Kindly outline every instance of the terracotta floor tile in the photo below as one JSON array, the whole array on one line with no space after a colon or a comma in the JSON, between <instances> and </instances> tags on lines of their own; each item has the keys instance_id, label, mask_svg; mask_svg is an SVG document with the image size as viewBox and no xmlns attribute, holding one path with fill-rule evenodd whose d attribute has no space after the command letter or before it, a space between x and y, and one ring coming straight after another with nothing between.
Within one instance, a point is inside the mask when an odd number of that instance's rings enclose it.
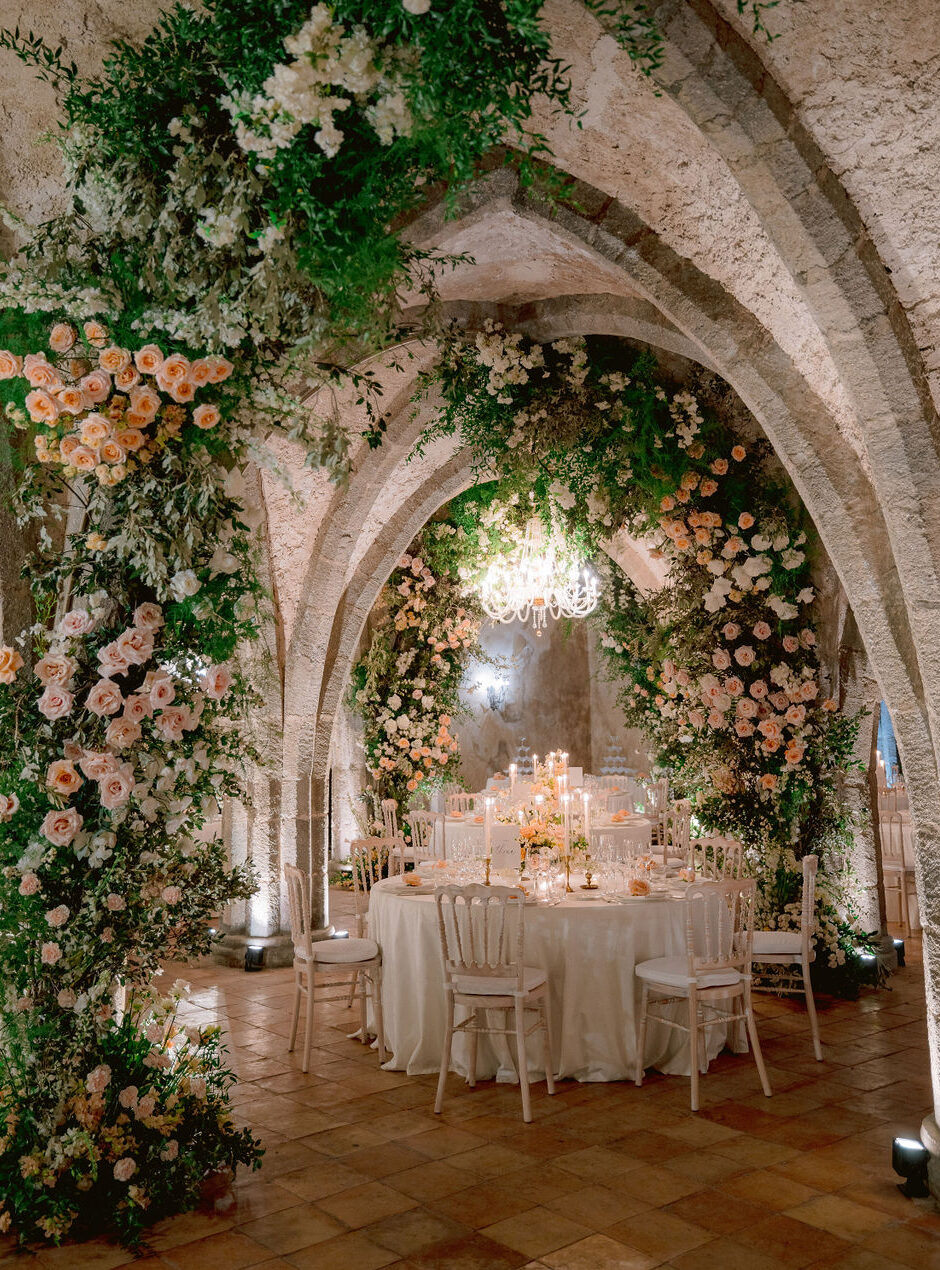
<instances>
[{"instance_id":1,"label":"terracotta floor tile","mask_svg":"<svg viewBox=\"0 0 940 1270\"><path fill-rule=\"evenodd\" d=\"M650 1270L657 1264L656 1260L616 1239L603 1235L595 1234L553 1252L544 1254L542 1258L543 1264L555 1270Z\"/></svg>"},{"instance_id":2,"label":"terracotta floor tile","mask_svg":"<svg viewBox=\"0 0 940 1270\"><path fill-rule=\"evenodd\" d=\"M551 1202L552 1209L590 1228L603 1231L631 1216L637 1211L635 1197L623 1195L610 1188L594 1184L559 1197Z\"/></svg>"},{"instance_id":3,"label":"terracotta floor tile","mask_svg":"<svg viewBox=\"0 0 940 1270\"><path fill-rule=\"evenodd\" d=\"M318 1160L299 1169L280 1175L274 1185L291 1198L291 1203L302 1201L312 1202L352 1187L364 1185L372 1179L350 1168L343 1162L335 1160Z\"/></svg>"},{"instance_id":4,"label":"terracotta floor tile","mask_svg":"<svg viewBox=\"0 0 940 1270\"><path fill-rule=\"evenodd\" d=\"M774 1211L791 1208L811 1198L819 1193L812 1188L768 1170L760 1169L739 1174L723 1182L720 1189L738 1200L746 1200L758 1208Z\"/></svg>"},{"instance_id":5,"label":"terracotta floor tile","mask_svg":"<svg viewBox=\"0 0 940 1270\"><path fill-rule=\"evenodd\" d=\"M591 1232L588 1228L548 1209L540 1206L482 1229L481 1235L531 1257L541 1257L546 1253L586 1237Z\"/></svg>"},{"instance_id":6,"label":"terracotta floor tile","mask_svg":"<svg viewBox=\"0 0 940 1270\"><path fill-rule=\"evenodd\" d=\"M728 1235L762 1220L766 1215L765 1209L745 1200L739 1200L729 1203L727 1194L717 1190L705 1189L686 1196L670 1204L666 1211L718 1235Z\"/></svg>"},{"instance_id":7,"label":"terracotta floor tile","mask_svg":"<svg viewBox=\"0 0 940 1270\"><path fill-rule=\"evenodd\" d=\"M406 1260L395 1264L395 1270L514 1270L528 1260L525 1256L508 1247L488 1239L479 1233L450 1244L443 1244L416 1254Z\"/></svg>"},{"instance_id":8,"label":"terracotta floor tile","mask_svg":"<svg viewBox=\"0 0 940 1270\"><path fill-rule=\"evenodd\" d=\"M350 1232L291 1253L289 1262L282 1262L293 1270L379 1270L400 1260L398 1254L375 1244L359 1232Z\"/></svg>"},{"instance_id":9,"label":"terracotta floor tile","mask_svg":"<svg viewBox=\"0 0 940 1270\"><path fill-rule=\"evenodd\" d=\"M386 1179L397 1190L416 1199L423 1201L435 1200L465 1189L467 1185L467 1175L465 1171L453 1168L444 1160L424 1160L421 1164L393 1175Z\"/></svg>"},{"instance_id":10,"label":"terracotta floor tile","mask_svg":"<svg viewBox=\"0 0 940 1270\"><path fill-rule=\"evenodd\" d=\"M738 1242L728 1237L719 1237L711 1242L675 1256L669 1264L677 1270L788 1270L787 1263Z\"/></svg>"},{"instance_id":11,"label":"terracotta floor tile","mask_svg":"<svg viewBox=\"0 0 940 1270\"><path fill-rule=\"evenodd\" d=\"M735 1240L760 1252L773 1257L795 1268L805 1267L818 1260L832 1260L852 1248L848 1242L829 1232L781 1213L764 1221L736 1232Z\"/></svg>"},{"instance_id":12,"label":"terracotta floor tile","mask_svg":"<svg viewBox=\"0 0 940 1270\"><path fill-rule=\"evenodd\" d=\"M373 1182L362 1186L351 1188L318 1201L318 1207L331 1216L336 1218L351 1229L359 1229L376 1221L417 1206L417 1201L380 1182Z\"/></svg>"},{"instance_id":13,"label":"terracotta floor tile","mask_svg":"<svg viewBox=\"0 0 940 1270\"><path fill-rule=\"evenodd\" d=\"M434 1211L462 1222L475 1230L518 1214L536 1206L531 1200L517 1193L514 1189L498 1181L464 1189L428 1202L428 1206Z\"/></svg>"},{"instance_id":14,"label":"terracotta floor tile","mask_svg":"<svg viewBox=\"0 0 940 1270\"><path fill-rule=\"evenodd\" d=\"M110 1270L130 1264L134 1259L133 1253L104 1241L94 1241L82 1244L66 1244L56 1248L40 1248L37 1255L39 1264L52 1270L90 1270Z\"/></svg>"},{"instance_id":15,"label":"terracotta floor tile","mask_svg":"<svg viewBox=\"0 0 940 1270\"><path fill-rule=\"evenodd\" d=\"M665 1210L646 1211L635 1218L625 1220L606 1232L659 1261L667 1261L676 1256L713 1240L714 1233Z\"/></svg>"},{"instance_id":16,"label":"terracotta floor tile","mask_svg":"<svg viewBox=\"0 0 940 1270\"><path fill-rule=\"evenodd\" d=\"M279 1255L285 1255L342 1233L343 1226L332 1217L307 1204L299 1204L293 1207L246 1224L241 1229L255 1241Z\"/></svg>"},{"instance_id":17,"label":"terracotta floor tile","mask_svg":"<svg viewBox=\"0 0 940 1270\"><path fill-rule=\"evenodd\" d=\"M900 1226L896 1224L865 1236L862 1242L865 1249L893 1259L915 1270L923 1270L927 1267L940 1266L940 1238L930 1233L907 1226Z\"/></svg>"},{"instance_id":18,"label":"terracotta floor tile","mask_svg":"<svg viewBox=\"0 0 940 1270\"><path fill-rule=\"evenodd\" d=\"M789 1216L848 1240L862 1240L892 1222L890 1216L869 1206L864 1206L837 1195L829 1194L815 1197L787 1211Z\"/></svg>"},{"instance_id":19,"label":"terracotta floor tile","mask_svg":"<svg viewBox=\"0 0 940 1270\"><path fill-rule=\"evenodd\" d=\"M162 1254L162 1258L172 1270L243 1270L270 1259L271 1250L238 1231L228 1231L196 1242L182 1245Z\"/></svg>"}]
</instances>

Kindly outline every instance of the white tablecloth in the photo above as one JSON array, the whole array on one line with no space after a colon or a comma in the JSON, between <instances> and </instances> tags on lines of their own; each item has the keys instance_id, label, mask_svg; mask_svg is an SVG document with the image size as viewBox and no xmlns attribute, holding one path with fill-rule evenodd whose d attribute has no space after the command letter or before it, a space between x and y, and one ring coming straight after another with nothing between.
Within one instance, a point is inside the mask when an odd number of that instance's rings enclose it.
<instances>
[{"instance_id":1,"label":"white tablecloth","mask_svg":"<svg viewBox=\"0 0 940 1270\"><path fill-rule=\"evenodd\" d=\"M621 905L570 899L555 907L525 905L525 963L548 971L551 997L553 1054L557 1074L583 1081L633 1080L635 1037L639 992L633 969L640 960L685 953L685 903L680 900L640 900ZM381 946L383 958L383 997L387 1047L394 1056L385 1066L414 1075L439 1071L445 1025L443 969L436 904L432 894L402 894L400 884L384 881L372 891L369 915L370 934ZM689 1074L688 1036L650 1020L644 1064L672 1074ZM516 1079L504 1038L479 1037L478 1074L480 1078ZM544 1074L539 1035L530 1038L529 1067L535 1079ZM455 1036L452 1065L459 1074L467 1076L466 1038ZM708 1028L708 1057L715 1057L725 1040L725 1027ZM678 1008L677 1020L685 1017L685 1004Z\"/></svg>"}]
</instances>

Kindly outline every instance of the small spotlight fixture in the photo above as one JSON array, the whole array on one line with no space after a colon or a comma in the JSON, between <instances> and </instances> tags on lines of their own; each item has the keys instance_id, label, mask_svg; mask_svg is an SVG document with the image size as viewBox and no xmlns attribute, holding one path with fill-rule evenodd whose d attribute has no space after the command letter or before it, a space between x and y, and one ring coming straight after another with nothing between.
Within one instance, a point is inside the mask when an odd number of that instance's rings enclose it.
<instances>
[{"instance_id":1,"label":"small spotlight fixture","mask_svg":"<svg viewBox=\"0 0 940 1270\"><path fill-rule=\"evenodd\" d=\"M895 1137L892 1146L892 1167L897 1174L906 1180L897 1186L903 1195L912 1198L924 1198L930 1194L927 1182L927 1169L930 1153L920 1140L906 1137Z\"/></svg>"},{"instance_id":2,"label":"small spotlight fixture","mask_svg":"<svg viewBox=\"0 0 940 1270\"><path fill-rule=\"evenodd\" d=\"M349 934L348 930L335 930L330 937L332 939L349 939Z\"/></svg>"},{"instance_id":3,"label":"small spotlight fixture","mask_svg":"<svg viewBox=\"0 0 940 1270\"><path fill-rule=\"evenodd\" d=\"M246 972L259 971L264 968L264 946L257 944L247 944L245 952L245 958L244 967Z\"/></svg>"},{"instance_id":4,"label":"small spotlight fixture","mask_svg":"<svg viewBox=\"0 0 940 1270\"><path fill-rule=\"evenodd\" d=\"M903 939L898 938L893 940L894 947L896 952L897 960L897 964L899 968L903 968L906 964L905 944Z\"/></svg>"}]
</instances>

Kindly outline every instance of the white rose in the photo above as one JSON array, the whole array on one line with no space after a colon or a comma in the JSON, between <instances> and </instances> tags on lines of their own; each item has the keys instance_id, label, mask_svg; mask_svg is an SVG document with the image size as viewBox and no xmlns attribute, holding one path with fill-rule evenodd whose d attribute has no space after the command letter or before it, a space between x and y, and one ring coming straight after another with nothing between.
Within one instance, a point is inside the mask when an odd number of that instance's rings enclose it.
<instances>
[{"instance_id":1,"label":"white rose","mask_svg":"<svg viewBox=\"0 0 940 1270\"><path fill-rule=\"evenodd\" d=\"M193 570L183 570L177 572L170 580L169 587L172 598L178 602L196 594L199 590L201 585Z\"/></svg>"}]
</instances>

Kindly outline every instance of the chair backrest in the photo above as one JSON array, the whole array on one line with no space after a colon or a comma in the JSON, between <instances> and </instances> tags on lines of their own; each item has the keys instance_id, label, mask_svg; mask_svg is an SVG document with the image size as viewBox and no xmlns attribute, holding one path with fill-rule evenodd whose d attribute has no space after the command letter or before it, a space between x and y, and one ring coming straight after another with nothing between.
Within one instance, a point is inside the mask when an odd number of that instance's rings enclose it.
<instances>
[{"instance_id":1,"label":"chair backrest","mask_svg":"<svg viewBox=\"0 0 940 1270\"><path fill-rule=\"evenodd\" d=\"M726 970L736 970L745 974L750 972L757 884L754 879L725 879L691 886L686 893L687 911L686 943L690 977Z\"/></svg>"},{"instance_id":2,"label":"chair backrest","mask_svg":"<svg viewBox=\"0 0 940 1270\"><path fill-rule=\"evenodd\" d=\"M466 792L456 792L448 795L446 801L446 811L448 815L452 815L456 813L464 814L474 809L475 803L474 795Z\"/></svg>"},{"instance_id":3,"label":"chair backrest","mask_svg":"<svg viewBox=\"0 0 940 1270\"><path fill-rule=\"evenodd\" d=\"M293 944L296 950L306 953L308 959L312 958L311 895L309 874L294 865L284 864L284 874L287 886L290 925Z\"/></svg>"},{"instance_id":4,"label":"chair backrest","mask_svg":"<svg viewBox=\"0 0 940 1270\"><path fill-rule=\"evenodd\" d=\"M691 829L691 807L687 801L679 801L666 807L660 818L661 829L660 833L664 864L670 857L679 858L687 863L691 863L690 833Z\"/></svg>"},{"instance_id":5,"label":"chair backrest","mask_svg":"<svg viewBox=\"0 0 940 1270\"><path fill-rule=\"evenodd\" d=\"M369 893L374 885L385 878L404 875L404 860L401 839L371 837L353 840L350 845L354 898L357 922L361 937L369 904Z\"/></svg>"},{"instance_id":6,"label":"chair backrest","mask_svg":"<svg viewBox=\"0 0 940 1270\"><path fill-rule=\"evenodd\" d=\"M744 848L740 842L728 837L716 836L696 840L691 844L694 854L696 870L709 879L738 878L742 876L744 861Z\"/></svg>"},{"instance_id":7,"label":"chair backrest","mask_svg":"<svg viewBox=\"0 0 940 1270\"><path fill-rule=\"evenodd\" d=\"M900 813L895 812L890 814L881 816L879 820L883 864L893 868L904 868L903 831L903 818Z\"/></svg>"},{"instance_id":8,"label":"chair backrest","mask_svg":"<svg viewBox=\"0 0 940 1270\"><path fill-rule=\"evenodd\" d=\"M466 976L504 981L506 992L522 991L524 984L524 892L519 888L474 884L465 886L446 886L435 889L442 952L446 981L453 986L455 979Z\"/></svg>"},{"instance_id":9,"label":"chair backrest","mask_svg":"<svg viewBox=\"0 0 940 1270\"><path fill-rule=\"evenodd\" d=\"M411 831L413 856L415 860L444 859L443 823L444 819L443 814L423 811L412 811L406 818Z\"/></svg>"},{"instance_id":10,"label":"chair backrest","mask_svg":"<svg viewBox=\"0 0 940 1270\"><path fill-rule=\"evenodd\" d=\"M647 814L663 814L669 806L669 779L664 777L654 781L647 782L645 787L644 804Z\"/></svg>"},{"instance_id":11,"label":"chair backrest","mask_svg":"<svg viewBox=\"0 0 940 1270\"><path fill-rule=\"evenodd\" d=\"M383 833L385 838L399 838L398 813L398 802L393 798L388 798L381 801L381 808L383 820Z\"/></svg>"}]
</instances>

